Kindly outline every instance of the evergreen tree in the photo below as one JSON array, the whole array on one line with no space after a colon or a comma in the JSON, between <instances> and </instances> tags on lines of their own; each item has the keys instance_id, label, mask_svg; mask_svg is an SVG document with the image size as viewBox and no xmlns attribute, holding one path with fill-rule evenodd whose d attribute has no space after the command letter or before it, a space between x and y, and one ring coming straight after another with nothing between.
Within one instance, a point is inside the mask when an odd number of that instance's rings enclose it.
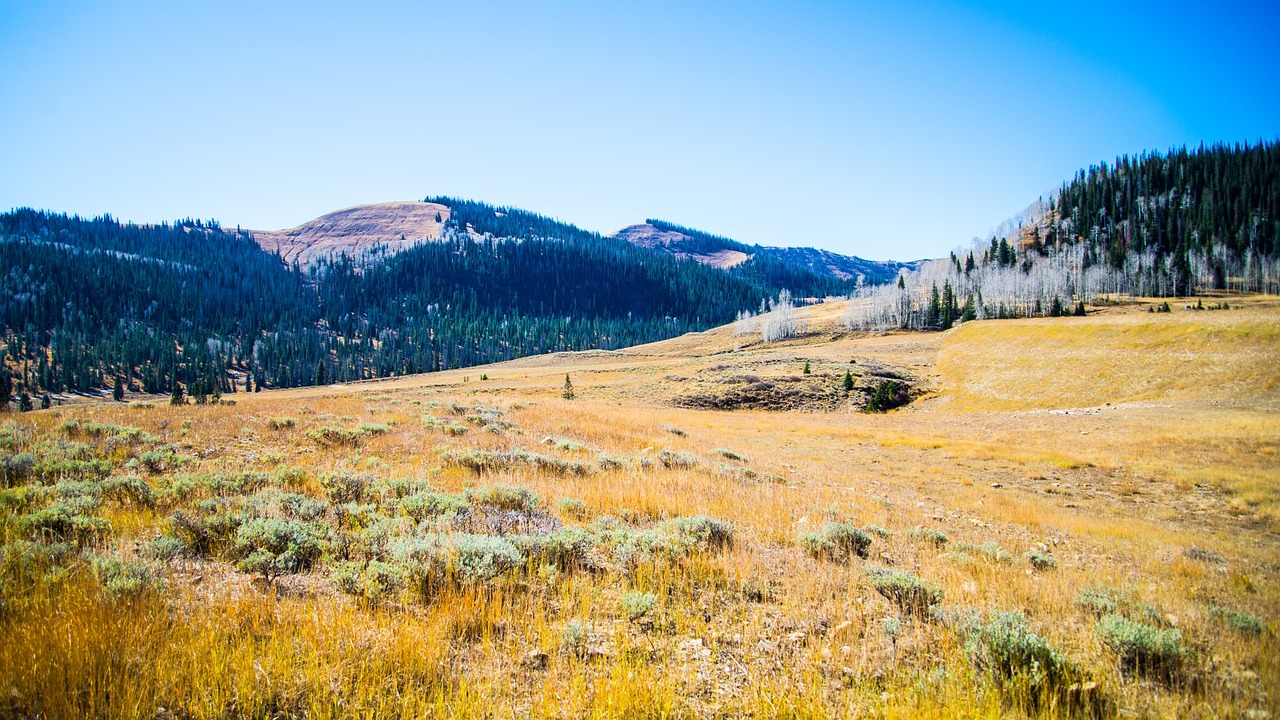
<instances>
[{"instance_id":1,"label":"evergreen tree","mask_svg":"<svg viewBox=\"0 0 1280 720\"><path fill-rule=\"evenodd\" d=\"M854 388L854 380L850 370L846 370L846 374L843 379L842 386L845 393L850 393Z\"/></svg>"},{"instance_id":2,"label":"evergreen tree","mask_svg":"<svg viewBox=\"0 0 1280 720\"><path fill-rule=\"evenodd\" d=\"M576 396L568 373L566 373L564 388L562 393L562 397L567 400L573 400Z\"/></svg>"},{"instance_id":3,"label":"evergreen tree","mask_svg":"<svg viewBox=\"0 0 1280 720\"><path fill-rule=\"evenodd\" d=\"M32 400L28 392L24 390L19 396L19 412L29 412L33 410Z\"/></svg>"},{"instance_id":4,"label":"evergreen tree","mask_svg":"<svg viewBox=\"0 0 1280 720\"><path fill-rule=\"evenodd\" d=\"M803 367L803 375L807 375L811 374L811 368L810 364L807 360Z\"/></svg>"},{"instance_id":5,"label":"evergreen tree","mask_svg":"<svg viewBox=\"0 0 1280 720\"><path fill-rule=\"evenodd\" d=\"M0 412L7 412L10 408L10 402L12 391L12 379L7 369L3 367L2 360L0 358Z\"/></svg>"},{"instance_id":6,"label":"evergreen tree","mask_svg":"<svg viewBox=\"0 0 1280 720\"><path fill-rule=\"evenodd\" d=\"M170 400L170 406L181 406L186 404L185 390L180 383L175 382L173 385Z\"/></svg>"},{"instance_id":7,"label":"evergreen tree","mask_svg":"<svg viewBox=\"0 0 1280 720\"><path fill-rule=\"evenodd\" d=\"M52 407L52 399L49 393L46 392L41 395L41 403L40 405L41 409L48 409Z\"/></svg>"},{"instance_id":8,"label":"evergreen tree","mask_svg":"<svg viewBox=\"0 0 1280 720\"><path fill-rule=\"evenodd\" d=\"M119 376L116 376L112 395L114 402L119 402L123 401L125 388L123 379Z\"/></svg>"}]
</instances>

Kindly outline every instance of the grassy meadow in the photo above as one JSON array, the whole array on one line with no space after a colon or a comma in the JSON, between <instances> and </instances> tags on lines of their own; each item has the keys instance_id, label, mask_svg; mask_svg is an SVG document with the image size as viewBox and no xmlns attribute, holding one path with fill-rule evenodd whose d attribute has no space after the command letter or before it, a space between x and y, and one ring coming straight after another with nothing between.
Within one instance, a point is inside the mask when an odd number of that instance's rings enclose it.
<instances>
[{"instance_id":1,"label":"grassy meadow","mask_svg":"<svg viewBox=\"0 0 1280 720\"><path fill-rule=\"evenodd\" d=\"M236 404L170 407L166 397L83 404L0 418L0 716L25 718L436 717L1273 717L1280 708L1280 300L1231 297L1232 310L1149 313L1141 303L1092 308L1089 317L971 322L948 332L859 337L840 330L841 302L806 308L806 335L773 345L723 328L622 351L564 354L373 383L223 396ZM882 415L862 412L867 391L889 380L911 386L912 403Z\"/></svg>"}]
</instances>

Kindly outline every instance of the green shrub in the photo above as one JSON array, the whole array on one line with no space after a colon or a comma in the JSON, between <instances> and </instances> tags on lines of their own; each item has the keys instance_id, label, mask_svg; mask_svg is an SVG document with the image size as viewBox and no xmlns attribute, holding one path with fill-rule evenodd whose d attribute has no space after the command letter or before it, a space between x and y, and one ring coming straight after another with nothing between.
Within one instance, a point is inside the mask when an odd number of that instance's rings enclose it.
<instances>
[{"instance_id":1,"label":"green shrub","mask_svg":"<svg viewBox=\"0 0 1280 720\"><path fill-rule=\"evenodd\" d=\"M20 453L12 455L6 454L0 456L0 480L7 487L24 484L31 480L34 474L36 463L36 457L30 453Z\"/></svg>"},{"instance_id":2,"label":"green shrub","mask_svg":"<svg viewBox=\"0 0 1280 720\"><path fill-rule=\"evenodd\" d=\"M477 474L508 469L514 466L517 460L515 455L508 452L471 449L461 449L446 451L441 458L446 465L470 469Z\"/></svg>"},{"instance_id":3,"label":"green shrub","mask_svg":"<svg viewBox=\"0 0 1280 720\"><path fill-rule=\"evenodd\" d=\"M610 470L622 468L628 466L628 459L624 457L601 452L596 455L596 462L602 470Z\"/></svg>"},{"instance_id":4,"label":"green shrub","mask_svg":"<svg viewBox=\"0 0 1280 720\"><path fill-rule=\"evenodd\" d=\"M128 559L114 554L94 558L93 565L94 571L109 596L121 598L129 598L160 591L163 586L163 578L158 569L150 563L136 559Z\"/></svg>"},{"instance_id":5,"label":"green shrub","mask_svg":"<svg viewBox=\"0 0 1280 720\"><path fill-rule=\"evenodd\" d=\"M163 535L150 541L146 547L147 553L156 560L165 561L175 559L189 553L185 544L177 538Z\"/></svg>"},{"instance_id":6,"label":"green shrub","mask_svg":"<svg viewBox=\"0 0 1280 720\"><path fill-rule=\"evenodd\" d=\"M556 504L557 509L563 516L579 520L583 519L587 516L588 512L586 503L580 499L569 497L563 497L558 500Z\"/></svg>"},{"instance_id":7,"label":"green shrub","mask_svg":"<svg viewBox=\"0 0 1280 720\"><path fill-rule=\"evenodd\" d=\"M948 543L954 554L957 554L952 557L967 556L973 556L982 557L995 562L1005 563L1011 560L1012 556L997 543L993 541L987 541L977 545L962 541Z\"/></svg>"},{"instance_id":8,"label":"green shrub","mask_svg":"<svg viewBox=\"0 0 1280 720\"><path fill-rule=\"evenodd\" d=\"M686 436L687 433L682 429L678 427L670 425L663 425L659 428L664 431L677 436L682 437Z\"/></svg>"},{"instance_id":9,"label":"green shrub","mask_svg":"<svg viewBox=\"0 0 1280 720\"><path fill-rule=\"evenodd\" d=\"M904 615L923 617L927 616L929 607L941 601L943 595L942 590L938 585L901 570L881 567L867 567L864 571L870 585L882 595L897 605Z\"/></svg>"},{"instance_id":10,"label":"green shrub","mask_svg":"<svg viewBox=\"0 0 1280 720\"><path fill-rule=\"evenodd\" d=\"M949 541L948 535L936 529L921 526L917 526L908 532L908 537L914 540L934 545L940 547L946 545Z\"/></svg>"},{"instance_id":11,"label":"green shrub","mask_svg":"<svg viewBox=\"0 0 1280 720\"><path fill-rule=\"evenodd\" d=\"M293 519L305 521L312 521L322 519L328 510L329 505L327 501L301 494L293 493L280 493L278 499L282 512L287 519Z\"/></svg>"},{"instance_id":12,"label":"green shrub","mask_svg":"<svg viewBox=\"0 0 1280 720\"><path fill-rule=\"evenodd\" d=\"M122 505L129 504L138 507L154 507L154 498L150 486L141 478L135 475L113 477L102 483L102 493L105 498Z\"/></svg>"},{"instance_id":13,"label":"green shrub","mask_svg":"<svg viewBox=\"0 0 1280 720\"><path fill-rule=\"evenodd\" d=\"M18 529L36 539L51 539L79 546L85 545L106 534L110 527L105 519L84 515L84 505L69 501L60 501L40 510L19 517L17 521Z\"/></svg>"},{"instance_id":14,"label":"green shrub","mask_svg":"<svg viewBox=\"0 0 1280 720\"><path fill-rule=\"evenodd\" d=\"M648 592L631 591L622 595L620 602L621 608L631 621L637 621L654 610L657 605L657 598L655 594Z\"/></svg>"},{"instance_id":15,"label":"green shrub","mask_svg":"<svg viewBox=\"0 0 1280 720\"><path fill-rule=\"evenodd\" d=\"M298 422L297 418L287 417L277 417L269 418L266 422L267 427L272 430L278 430L291 429L297 426Z\"/></svg>"},{"instance_id":16,"label":"green shrub","mask_svg":"<svg viewBox=\"0 0 1280 720\"><path fill-rule=\"evenodd\" d=\"M1114 614L1102 616L1097 625L1096 632L1101 642L1117 655L1123 669L1147 676L1170 679L1177 674L1188 652L1183 644L1181 632L1176 629L1163 630Z\"/></svg>"},{"instance_id":17,"label":"green shrub","mask_svg":"<svg viewBox=\"0 0 1280 720\"><path fill-rule=\"evenodd\" d=\"M459 495L429 491L414 494L401 499L400 507L403 512L417 522L421 522L425 520L448 519L460 513L469 507L468 502L465 498Z\"/></svg>"},{"instance_id":18,"label":"green shrub","mask_svg":"<svg viewBox=\"0 0 1280 720\"><path fill-rule=\"evenodd\" d=\"M750 462L746 456L732 450L725 448L717 448L712 451L726 459L743 462Z\"/></svg>"},{"instance_id":19,"label":"green shrub","mask_svg":"<svg viewBox=\"0 0 1280 720\"><path fill-rule=\"evenodd\" d=\"M566 526L558 529L546 538L541 550L542 558L564 571L588 565L595 542L594 535L580 527Z\"/></svg>"},{"instance_id":20,"label":"green shrub","mask_svg":"<svg viewBox=\"0 0 1280 720\"><path fill-rule=\"evenodd\" d=\"M581 621L575 619L570 621L565 624L561 631L561 648L567 652L575 654L581 652L586 643L588 635L586 628Z\"/></svg>"},{"instance_id":21,"label":"green shrub","mask_svg":"<svg viewBox=\"0 0 1280 720\"><path fill-rule=\"evenodd\" d=\"M664 467L671 469L690 469L696 467L699 463L700 459L696 455L689 453L673 451L664 449L658 453L658 459Z\"/></svg>"},{"instance_id":22,"label":"green shrub","mask_svg":"<svg viewBox=\"0 0 1280 720\"><path fill-rule=\"evenodd\" d=\"M1036 551L1029 551L1025 556L1031 566L1038 571L1046 571L1056 569L1057 563L1055 559L1050 555Z\"/></svg>"},{"instance_id":23,"label":"green shrub","mask_svg":"<svg viewBox=\"0 0 1280 720\"><path fill-rule=\"evenodd\" d=\"M1030 691L1033 697L1044 690L1062 687L1068 680L1071 669L1064 655L1045 638L1030 631L1030 623L1022 613L996 611L991 613L987 622L971 624L965 631L965 650L972 663L995 678L1003 686L1009 686L1024 692Z\"/></svg>"},{"instance_id":24,"label":"green shrub","mask_svg":"<svg viewBox=\"0 0 1280 720\"><path fill-rule=\"evenodd\" d=\"M673 532L686 552L691 551L713 552L733 547L734 526L730 523L706 516L692 516L672 519L662 524L661 529L669 532Z\"/></svg>"},{"instance_id":25,"label":"green shrub","mask_svg":"<svg viewBox=\"0 0 1280 720\"><path fill-rule=\"evenodd\" d=\"M864 530L883 539L888 539L892 537L893 533L886 528L878 525L873 524L865 526Z\"/></svg>"},{"instance_id":26,"label":"green shrub","mask_svg":"<svg viewBox=\"0 0 1280 720\"><path fill-rule=\"evenodd\" d=\"M267 519L258 518L246 521L236 531L235 552L239 559L239 568L245 572L259 574L269 582L278 576L295 573L310 568L319 558L322 551L325 532L315 525L291 520Z\"/></svg>"},{"instance_id":27,"label":"green shrub","mask_svg":"<svg viewBox=\"0 0 1280 720\"><path fill-rule=\"evenodd\" d=\"M374 423L361 423L356 426L355 431L361 435L372 436L379 436L387 434L390 428L387 425Z\"/></svg>"},{"instance_id":28,"label":"green shrub","mask_svg":"<svg viewBox=\"0 0 1280 720\"><path fill-rule=\"evenodd\" d=\"M530 490L523 487L496 484L466 489L463 495L467 503L471 505L492 507L501 510L511 510L529 513L537 509L541 502L539 496Z\"/></svg>"},{"instance_id":29,"label":"green shrub","mask_svg":"<svg viewBox=\"0 0 1280 720\"><path fill-rule=\"evenodd\" d=\"M375 478L370 474L364 473L337 472L320 477L320 484L326 493L330 501L335 504L361 501Z\"/></svg>"},{"instance_id":30,"label":"green shrub","mask_svg":"<svg viewBox=\"0 0 1280 720\"><path fill-rule=\"evenodd\" d=\"M1076 606L1098 617L1116 613L1128 604L1126 599L1117 591L1101 586L1092 586L1082 590L1073 601Z\"/></svg>"},{"instance_id":31,"label":"green shrub","mask_svg":"<svg viewBox=\"0 0 1280 720\"><path fill-rule=\"evenodd\" d=\"M328 425L309 431L306 436L317 445L323 448L346 447L354 448L359 446L362 434L354 430L350 430L336 426Z\"/></svg>"},{"instance_id":32,"label":"green shrub","mask_svg":"<svg viewBox=\"0 0 1280 720\"><path fill-rule=\"evenodd\" d=\"M867 533L853 525L832 522L826 524L820 531L803 533L799 538L800 545L814 558L840 562L848 561L853 556L866 557L873 540Z\"/></svg>"},{"instance_id":33,"label":"green shrub","mask_svg":"<svg viewBox=\"0 0 1280 720\"><path fill-rule=\"evenodd\" d=\"M409 573L401 567L376 560L372 560L365 564L354 562L343 562L335 564L330 573L330 580L342 592L364 598L372 602L378 602L395 596L409 580Z\"/></svg>"},{"instance_id":34,"label":"green shrub","mask_svg":"<svg viewBox=\"0 0 1280 720\"><path fill-rule=\"evenodd\" d=\"M447 584L467 585L486 582L524 564L524 555L510 540L486 535L455 534L451 535L427 535L401 539L391 547L392 554L408 572L410 577L425 599Z\"/></svg>"},{"instance_id":35,"label":"green shrub","mask_svg":"<svg viewBox=\"0 0 1280 720\"><path fill-rule=\"evenodd\" d=\"M1248 634L1261 635L1263 631L1263 624L1259 619L1250 614L1236 611L1227 611L1226 616L1228 626L1235 630Z\"/></svg>"}]
</instances>

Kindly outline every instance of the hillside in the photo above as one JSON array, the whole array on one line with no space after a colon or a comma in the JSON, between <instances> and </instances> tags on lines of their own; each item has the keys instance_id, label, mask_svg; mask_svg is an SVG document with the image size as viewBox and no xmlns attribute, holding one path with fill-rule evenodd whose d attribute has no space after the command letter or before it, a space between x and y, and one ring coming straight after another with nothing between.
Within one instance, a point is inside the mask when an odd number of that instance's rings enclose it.
<instances>
[{"instance_id":1,"label":"hillside","mask_svg":"<svg viewBox=\"0 0 1280 720\"><path fill-rule=\"evenodd\" d=\"M1150 302L1107 306L1084 317L970 321L947 333L851 334L844 329L844 302L798 309L806 333L776 344L726 325L624 350L547 354L494 365L378 381L240 395L235 406L93 405L8 416L0 424L0 534L4 544L0 715L125 717L160 706L176 717L339 715L489 717L1112 717L1264 717L1280 710L1279 423L1274 368L1280 300L1248 295L1222 311L1147 312ZM869 415L840 385L846 371L863 383L890 376L911 384L918 399L900 411ZM810 399L790 413L756 407L706 411L681 402L693 393L730 395L745 387L774 400ZM1191 361L1212 337L1212 362Z\"/></svg>"},{"instance_id":2,"label":"hillside","mask_svg":"<svg viewBox=\"0 0 1280 720\"><path fill-rule=\"evenodd\" d=\"M357 258L376 246L385 246L390 252L397 252L427 241L439 240L450 212L448 207L434 203L418 202L388 202L350 207L327 214L291 229L276 231L251 231L252 236L265 251L279 255L288 263L297 262L305 266L332 255L346 254Z\"/></svg>"},{"instance_id":3,"label":"hillside","mask_svg":"<svg viewBox=\"0 0 1280 720\"><path fill-rule=\"evenodd\" d=\"M629 226L616 232L613 236L639 246L698 261L744 277L784 285L797 294L823 295L825 291L838 291L829 294L845 294L854 288L859 277L867 284L885 283L895 278L901 269L913 267L917 264L888 261L871 261L810 247L774 247L751 245L655 219L651 219L642 224Z\"/></svg>"}]
</instances>

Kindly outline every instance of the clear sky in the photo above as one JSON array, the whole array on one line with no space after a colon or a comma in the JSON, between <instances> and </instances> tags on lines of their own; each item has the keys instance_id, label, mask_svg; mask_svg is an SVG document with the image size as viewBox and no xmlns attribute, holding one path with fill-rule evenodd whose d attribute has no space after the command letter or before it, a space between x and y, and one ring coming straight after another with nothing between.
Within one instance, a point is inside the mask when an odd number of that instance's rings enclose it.
<instances>
[{"instance_id":1,"label":"clear sky","mask_svg":"<svg viewBox=\"0 0 1280 720\"><path fill-rule=\"evenodd\" d=\"M856 2L333 2L83 2L0 0L0 207L26 206L145 222L200 216L259 230L289 227L345 205L445 194L522 207L607 233L654 216L753 243L818 246L877 259L937 256L985 232L1091 163L1174 145L1278 138L1280 129L1280 4L1274 2L1046 3Z\"/></svg>"}]
</instances>

